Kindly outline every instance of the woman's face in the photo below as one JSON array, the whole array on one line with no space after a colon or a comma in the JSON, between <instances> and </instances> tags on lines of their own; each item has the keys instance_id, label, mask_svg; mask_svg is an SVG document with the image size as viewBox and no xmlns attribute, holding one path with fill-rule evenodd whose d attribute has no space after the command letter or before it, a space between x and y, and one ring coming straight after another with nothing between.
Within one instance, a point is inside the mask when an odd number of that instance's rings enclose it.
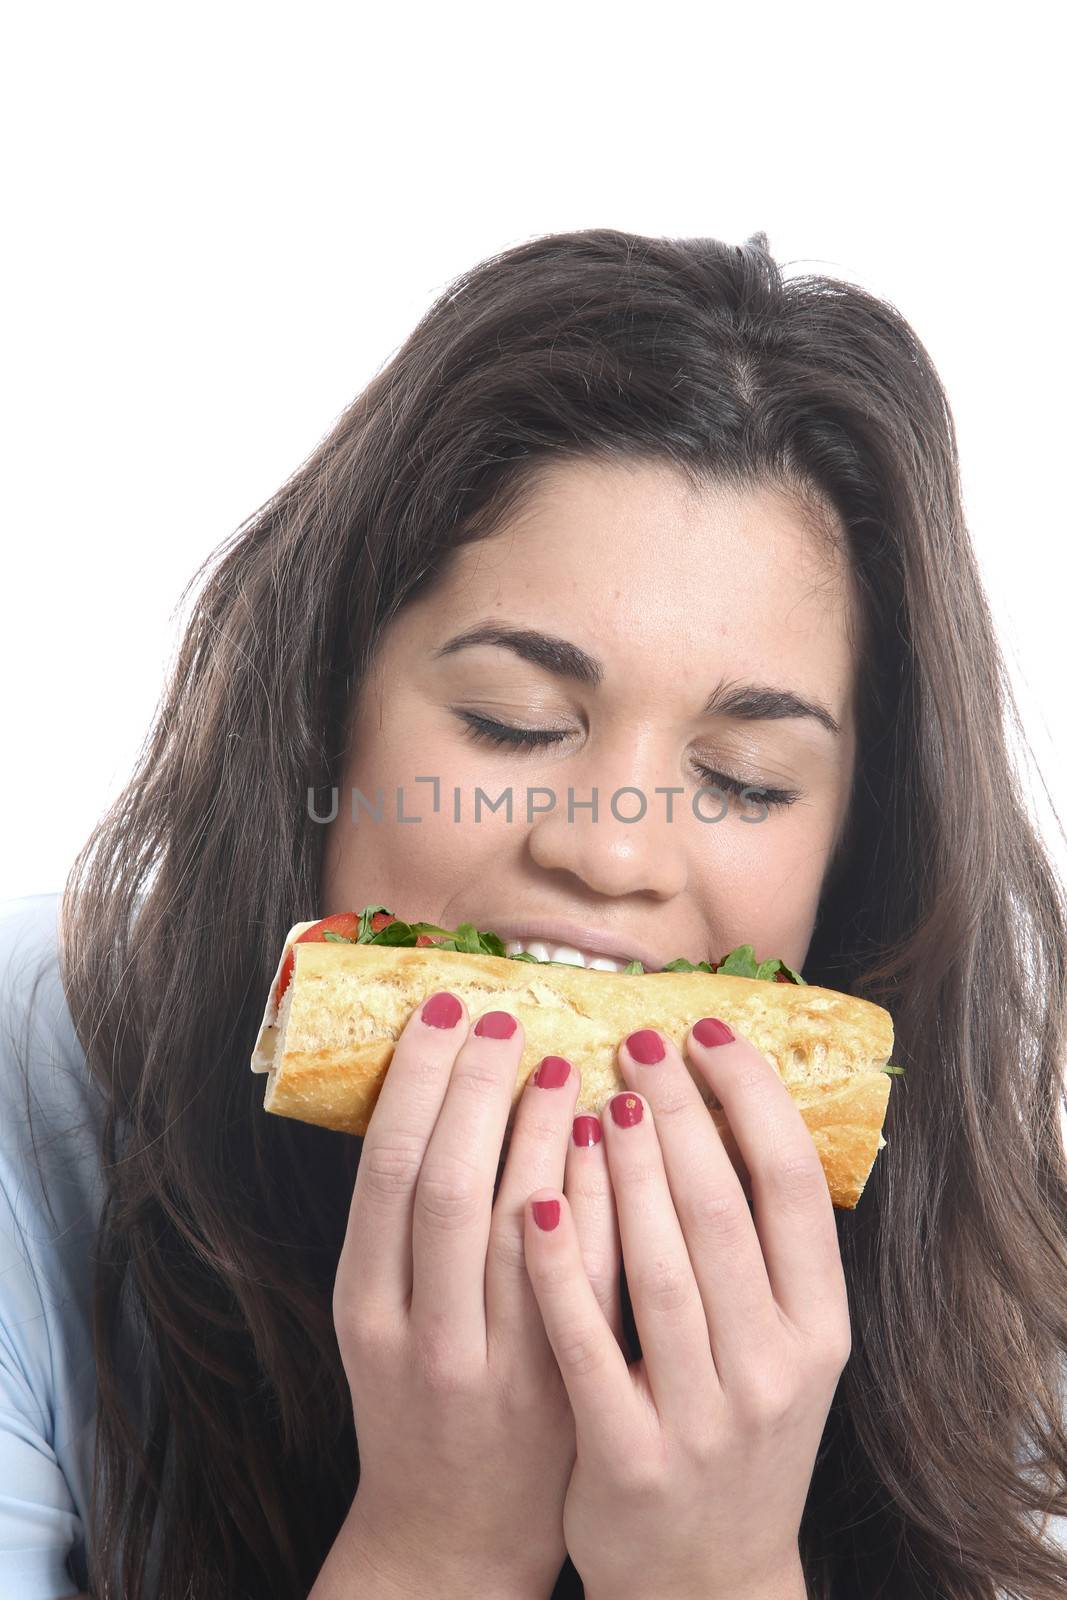
<instances>
[{"instance_id":1,"label":"woman's face","mask_svg":"<svg viewBox=\"0 0 1067 1600\"><path fill-rule=\"evenodd\" d=\"M506 938L563 921L594 932L655 968L679 957L716 960L740 942L802 968L833 846L845 819L854 764L854 591L844 555L831 553L792 504L774 491L693 494L669 467L569 464L553 467L527 512L497 537L455 551L446 574L394 618L356 699L336 818L327 825L319 916L383 903L400 918L454 928L462 920ZM546 635L567 645L537 664L499 643L442 650L451 640L483 624ZM473 736L465 715L562 736L541 748L498 748ZM791 803L773 804L704 792L725 777L792 796ZM840 731L781 702L784 694L823 710ZM597 664L581 678L563 670L569 649ZM601 949L595 938L547 940ZM353 789L365 797L352 821ZM370 813L381 793L381 821Z\"/></svg>"}]
</instances>

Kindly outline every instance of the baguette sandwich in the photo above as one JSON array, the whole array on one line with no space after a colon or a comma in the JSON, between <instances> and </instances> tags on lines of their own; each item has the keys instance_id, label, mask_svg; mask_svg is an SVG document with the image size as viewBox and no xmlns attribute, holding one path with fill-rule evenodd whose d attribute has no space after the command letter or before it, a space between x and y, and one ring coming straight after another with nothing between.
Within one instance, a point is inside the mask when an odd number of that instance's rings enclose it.
<instances>
[{"instance_id":1,"label":"baguette sandwich","mask_svg":"<svg viewBox=\"0 0 1067 1600\"><path fill-rule=\"evenodd\" d=\"M264 1100L266 1111L353 1134L365 1134L398 1037L414 1011L434 990L447 989L464 1001L471 1019L491 1008L512 1012L526 1033L504 1143L506 1151L519 1098L529 1077L547 1053L566 1057L581 1075L576 1111L598 1114L609 1094L628 1088L617 1067L617 1047L632 1030L655 1027L683 1050L691 1026L704 1015L717 1016L750 1041L780 1074L813 1137L835 1207L855 1208L880 1148L892 1074L893 1025L889 1012L866 1000L811 985L777 957L757 962L753 946L743 944L717 963L676 960L659 972L645 973L638 961L618 973L547 960L522 951L509 956L497 934L479 932L467 922L452 932L426 923L403 923L383 906L295 924L287 934L251 1059L252 1071L268 1074ZM733 1143L725 1115L699 1073L689 1070L724 1140Z\"/></svg>"}]
</instances>

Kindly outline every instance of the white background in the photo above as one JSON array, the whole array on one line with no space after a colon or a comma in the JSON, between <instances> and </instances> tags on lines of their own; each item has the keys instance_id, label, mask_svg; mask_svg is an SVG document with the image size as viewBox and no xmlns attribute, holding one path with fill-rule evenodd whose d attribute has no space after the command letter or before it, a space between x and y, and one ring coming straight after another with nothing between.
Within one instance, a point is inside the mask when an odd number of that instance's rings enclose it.
<instances>
[{"instance_id":1,"label":"white background","mask_svg":"<svg viewBox=\"0 0 1067 1600\"><path fill-rule=\"evenodd\" d=\"M212 4L12 6L3 36L4 261L2 654L6 772L0 803L0 897L59 889L77 847L127 775L153 711L177 632L179 592L196 567L297 465L457 272L534 234L594 226L738 241L762 228L781 262L853 279L896 303L925 342L946 384L959 430L967 510L1031 740L1056 805L1062 807L1067 718L1063 669L1067 580L1061 479L1064 365L1061 88L1052 7L759 6L722 12L666 3L633 13L602 6L380 8ZM1063 870L1067 850L1037 789L1034 804Z\"/></svg>"}]
</instances>

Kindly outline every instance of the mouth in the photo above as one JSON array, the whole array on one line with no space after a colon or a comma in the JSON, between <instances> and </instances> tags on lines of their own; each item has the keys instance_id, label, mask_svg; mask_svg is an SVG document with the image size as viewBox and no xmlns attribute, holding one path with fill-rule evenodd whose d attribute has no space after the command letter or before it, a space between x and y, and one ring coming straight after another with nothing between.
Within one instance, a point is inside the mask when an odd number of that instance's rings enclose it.
<instances>
[{"instance_id":1,"label":"mouth","mask_svg":"<svg viewBox=\"0 0 1067 1600\"><path fill-rule=\"evenodd\" d=\"M547 916L518 920L486 918L470 918L476 926L494 933L503 941L507 955L528 954L537 959L584 966L590 969L621 972L634 961L640 962L645 972L661 971L666 962L677 958L677 949L664 954L639 939L625 933L565 919Z\"/></svg>"},{"instance_id":2,"label":"mouth","mask_svg":"<svg viewBox=\"0 0 1067 1600\"><path fill-rule=\"evenodd\" d=\"M585 948L536 939L524 940L515 939L506 941L505 948L508 956L524 953L530 954L538 960L550 961L581 966L594 970L621 972L636 958L620 959L591 948Z\"/></svg>"}]
</instances>

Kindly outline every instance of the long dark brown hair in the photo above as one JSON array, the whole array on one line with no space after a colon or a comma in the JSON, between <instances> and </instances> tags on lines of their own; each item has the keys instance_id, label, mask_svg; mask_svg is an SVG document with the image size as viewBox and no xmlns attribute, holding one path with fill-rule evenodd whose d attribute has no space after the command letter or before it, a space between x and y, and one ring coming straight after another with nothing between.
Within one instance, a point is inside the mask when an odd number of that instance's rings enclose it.
<instances>
[{"instance_id":1,"label":"long dark brown hair","mask_svg":"<svg viewBox=\"0 0 1067 1600\"><path fill-rule=\"evenodd\" d=\"M282 939L293 921L318 916L323 830L309 814L340 781L347 713L385 625L463 542L491 537L531 494L546 463L583 459L669 463L695 484L775 485L844 526L864 605L858 769L845 851L826 884L804 975L886 1004L895 1018L897 1064L882 1150L857 1210L837 1213L854 1344L832 1407L804 1513L800 1551L816 1599L1062 1595L1067 1567L1040 1544L1044 1512L1067 1513L1063 1388L1067 1330L1067 1166L1061 1133L1067 1006L1067 908L1009 755L1012 732L1028 750L964 522L953 416L927 351L895 307L844 280L783 274L760 233L741 246L598 229L539 237L487 260L452 284L304 464L202 568L178 653L131 780L76 858L62 901L61 969L77 1033L109 1107L103 1139L106 1197L96 1251L93 1324L100 1407L88 1557L95 1600L142 1595L153 1536L163 1600L303 1600L358 1488L358 1446L330 1309L360 1141L266 1114L249 1057Z\"/></svg>"}]
</instances>

